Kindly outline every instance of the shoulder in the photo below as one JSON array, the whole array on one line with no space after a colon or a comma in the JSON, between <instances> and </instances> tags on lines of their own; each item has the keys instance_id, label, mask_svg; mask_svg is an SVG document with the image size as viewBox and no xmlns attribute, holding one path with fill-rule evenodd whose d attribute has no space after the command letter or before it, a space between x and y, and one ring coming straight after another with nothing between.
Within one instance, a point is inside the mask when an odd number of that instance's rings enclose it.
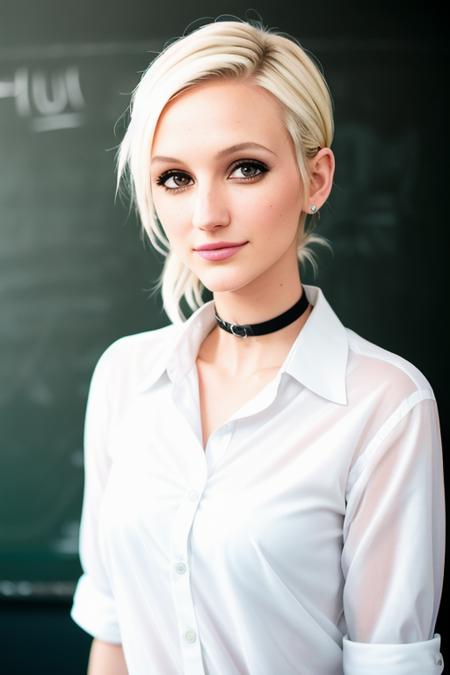
<instances>
[{"instance_id":1,"label":"shoulder","mask_svg":"<svg viewBox=\"0 0 450 675\"><path fill-rule=\"evenodd\" d=\"M129 384L137 385L143 376L158 363L177 333L177 325L170 324L160 328L120 337L110 344L100 356L95 366L94 373L97 379L102 379L106 386L113 386Z\"/></svg>"},{"instance_id":2,"label":"shoulder","mask_svg":"<svg viewBox=\"0 0 450 675\"><path fill-rule=\"evenodd\" d=\"M434 398L434 393L430 383L422 371L407 359L364 338L349 328L346 328L349 348L349 364L348 371L349 385L360 395L382 396L395 406L412 397L419 400L423 398Z\"/></svg>"},{"instance_id":3,"label":"shoulder","mask_svg":"<svg viewBox=\"0 0 450 675\"><path fill-rule=\"evenodd\" d=\"M347 375L348 397L352 407L350 412L352 419L356 421L352 429L358 429L355 438L355 447L347 479L347 494L363 471L367 468L366 476L370 476L370 470L376 466L382 456L393 448L398 450L392 456L399 460L416 446L423 451L424 458L432 445L437 450L440 446L440 427L437 403L431 384L421 370L407 359L362 337L350 329L346 328L348 338L349 354ZM420 454L419 449L415 462Z\"/></svg>"}]
</instances>

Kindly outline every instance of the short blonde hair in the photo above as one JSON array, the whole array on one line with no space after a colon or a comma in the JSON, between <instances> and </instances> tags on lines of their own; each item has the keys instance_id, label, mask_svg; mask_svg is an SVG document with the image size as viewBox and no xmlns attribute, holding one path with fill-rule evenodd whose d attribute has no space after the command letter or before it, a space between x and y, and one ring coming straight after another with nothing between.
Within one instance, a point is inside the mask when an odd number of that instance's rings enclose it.
<instances>
[{"instance_id":1,"label":"short blonde hair","mask_svg":"<svg viewBox=\"0 0 450 675\"><path fill-rule=\"evenodd\" d=\"M172 322L177 323L186 320L179 305L183 297L192 310L202 306L204 285L173 252L157 217L152 198L150 176L151 150L156 126L166 104L183 91L203 82L217 78L231 78L251 81L267 90L277 98L284 112L284 123L294 143L300 175L306 190L309 182L308 159L312 158L320 148L331 146L334 130L331 95L321 70L296 40L292 37L246 21L236 20L209 23L176 40L164 48L145 71L132 95L130 106L130 120L117 154L117 193L126 174L131 200L139 215L143 227L155 249L165 256L165 263L156 288L161 288L164 311ZM307 259L317 269L313 252L308 245L312 243L324 244L331 247L326 238L305 230L306 213L299 215L297 253L300 263Z\"/></svg>"}]
</instances>

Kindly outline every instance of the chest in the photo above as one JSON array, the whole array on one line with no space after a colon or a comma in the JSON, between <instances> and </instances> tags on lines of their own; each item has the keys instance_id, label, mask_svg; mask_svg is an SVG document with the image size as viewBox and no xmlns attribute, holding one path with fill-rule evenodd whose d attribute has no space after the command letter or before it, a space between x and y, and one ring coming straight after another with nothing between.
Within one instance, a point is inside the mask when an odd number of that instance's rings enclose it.
<instances>
[{"instance_id":1,"label":"chest","mask_svg":"<svg viewBox=\"0 0 450 675\"><path fill-rule=\"evenodd\" d=\"M143 563L145 578L149 575L149 557L159 564L163 560L164 570L174 552L184 556L189 545L210 568L239 558L245 569L254 570L259 561L254 558L256 544L293 569L300 571L325 548L336 544L337 556L341 538L341 519L345 510L344 491L349 455L352 451L339 433L339 418L346 411L336 406L324 407L319 397L312 397L293 380L286 378L279 389L278 402L267 414L250 415L235 426L230 444L213 471L208 471L206 457L199 446L198 437L186 415L195 403L184 388L177 388L186 397L173 398L173 382L162 380L159 387L132 400L109 435L109 454L112 460L101 508L102 545L113 565L122 556L126 572L136 564L136 552ZM237 380L235 390L229 382L210 381L217 398L208 395L202 422L205 442L210 433L251 396L255 396L276 374L276 370L243 389L243 380ZM326 570L321 570L320 578L327 578ZM157 578L158 572L155 568L152 578ZM190 531L193 539L188 541Z\"/></svg>"},{"instance_id":2,"label":"chest","mask_svg":"<svg viewBox=\"0 0 450 675\"><path fill-rule=\"evenodd\" d=\"M197 359L196 365L197 369L199 401L203 448L205 449L210 435L221 426L238 410L245 404L252 399L271 381L275 378L278 368L269 368L260 370L251 377L228 379L218 374L216 370Z\"/></svg>"}]
</instances>

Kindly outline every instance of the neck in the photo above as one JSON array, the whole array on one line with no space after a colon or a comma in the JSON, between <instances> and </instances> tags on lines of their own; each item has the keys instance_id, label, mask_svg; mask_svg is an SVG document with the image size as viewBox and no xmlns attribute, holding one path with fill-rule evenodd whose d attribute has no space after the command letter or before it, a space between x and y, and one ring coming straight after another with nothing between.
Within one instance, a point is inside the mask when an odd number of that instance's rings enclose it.
<instances>
[{"instance_id":1,"label":"neck","mask_svg":"<svg viewBox=\"0 0 450 675\"><path fill-rule=\"evenodd\" d=\"M251 375L264 369L279 368L311 312L310 306L299 318L283 328L263 335L241 338L227 332L218 326L214 327L204 342L199 354L200 358L210 363L215 363L225 376L233 377ZM229 322L236 324L252 324L269 320L283 313L297 302L304 291L298 277L298 283L287 286L280 286L266 293L261 293L260 298L241 292L214 293L214 301L219 316Z\"/></svg>"}]
</instances>

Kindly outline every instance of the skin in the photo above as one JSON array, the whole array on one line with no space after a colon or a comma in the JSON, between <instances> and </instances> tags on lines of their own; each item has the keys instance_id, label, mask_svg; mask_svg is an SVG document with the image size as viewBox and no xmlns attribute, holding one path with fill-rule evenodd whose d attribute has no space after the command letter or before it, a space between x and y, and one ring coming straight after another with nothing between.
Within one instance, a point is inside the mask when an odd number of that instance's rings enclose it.
<instances>
[{"instance_id":1,"label":"skin","mask_svg":"<svg viewBox=\"0 0 450 675\"><path fill-rule=\"evenodd\" d=\"M296 239L299 215L303 211L311 213L311 203L320 209L331 191L335 165L333 152L328 148L322 148L310 162L311 180L307 187L302 184L296 160L294 144L283 123L281 107L277 99L263 88L249 81L222 80L205 82L179 95L165 107L157 125L151 152L151 186L156 212L173 250L212 293L218 314L231 323L258 323L276 316L290 308L300 297L301 285L296 248ZM198 357L215 366L224 377L251 377L280 365L311 312L311 306L302 316L287 327L269 334L241 339L216 326L204 340ZM248 242L233 257L220 261L208 261L193 250L198 245L217 241ZM259 143L268 149L244 149L218 157L217 153L233 145L248 142ZM235 167L237 160L252 160L263 164L269 170L265 172L255 165ZM165 179L165 187L157 181L168 169L180 172ZM173 157L178 161L156 160L157 155Z\"/></svg>"},{"instance_id":2,"label":"skin","mask_svg":"<svg viewBox=\"0 0 450 675\"><path fill-rule=\"evenodd\" d=\"M128 675L128 671L125 660L123 650L121 645L108 643L95 638L92 642L90 652L87 675Z\"/></svg>"}]
</instances>

